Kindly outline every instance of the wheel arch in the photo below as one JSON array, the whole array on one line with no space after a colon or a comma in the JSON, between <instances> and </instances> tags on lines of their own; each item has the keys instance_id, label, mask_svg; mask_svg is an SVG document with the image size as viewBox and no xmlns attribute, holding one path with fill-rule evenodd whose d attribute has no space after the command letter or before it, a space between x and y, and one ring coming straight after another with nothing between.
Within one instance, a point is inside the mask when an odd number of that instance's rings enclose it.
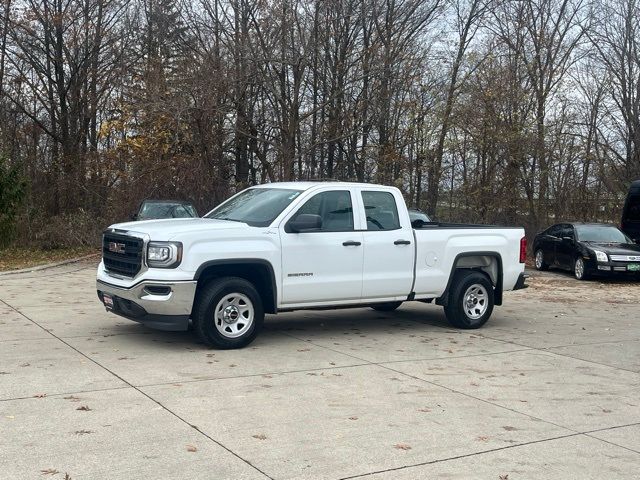
<instances>
[{"instance_id":1,"label":"wheel arch","mask_svg":"<svg viewBox=\"0 0 640 480\"><path fill-rule=\"evenodd\" d=\"M494 287L494 305L502 305L503 289L503 264L501 255L497 252L493 251L478 251L476 252L466 252L458 254L454 259L446 288L442 295L436 299L436 304L443 306L447 306L449 295L456 272L465 269L479 271L487 275Z\"/></svg>"},{"instance_id":2,"label":"wheel arch","mask_svg":"<svg viewBox=\"0 0 640 480\"><path fill-rule=\"evenodd\" d=\"M200 289L212 279L226 277L237 277L242 278L252 283L260 295L263 303L265 313L277 313L277 286L275 274L272 264L268 261L263 259L257 259L248 258L244 259L229 259L208 261L199 266L193 279L197 281L196 298Z\"/></svg>"}]
</instances>

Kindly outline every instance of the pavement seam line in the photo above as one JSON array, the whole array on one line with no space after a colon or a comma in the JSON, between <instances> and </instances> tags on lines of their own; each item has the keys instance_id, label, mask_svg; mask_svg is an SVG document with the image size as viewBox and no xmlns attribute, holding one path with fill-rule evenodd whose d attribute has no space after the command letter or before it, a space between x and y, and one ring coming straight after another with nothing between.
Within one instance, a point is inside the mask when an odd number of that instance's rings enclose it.
<instances>
[{"instance_id":1,"label":"pavement seam line","mask_svg":"<svg viewBox=\"0 0 640 480\"><path fill-rule=\"evenodd\" d=\"M275 479L250 462L242 457L220 442L201 430L196 426L190 423L157 400L106 367L54 334L48 331L37 322L33 320L0 298L0 302L4 304L21 315L26 319L30 321L48 333L59 341L85 358L106 371L156 404L182 422L193 429L249 466L271 480Z\"/></svg>"},{"instance_id":2,"label":"pavement seam line","mask_svg":"<svg viewBox=\"0 0 640 480\"><path fill-rule=\"evenodd\" d=\"M588 434L583 434L586 436L595 440L596 440L615 446L634 453L639 454L640 454L640 451L621 445L612 441L593 436L594 435Z\"/></svg>"},{"instance_id":3,"label":"pavement seam line","mask_svg":"<svg viewBox=\"0 0 640 480\"><path fill-rule=\"evenodd\" d=\"M550 349L567 347L572 345L568 345L557 347L558 346L550 347L529 347L526 345L506 340L485 336L483 335L484 338L499 341L510 344L529 348L531 350L548 353L552 355L555 355L597 365L640 375L640 373L636 371L603 363L571 356L571 355L550 351ZM598 342L591 344L584 344L585 346L592 345L596 345L612 343L619 343L614 341L608 342ZM632 341L638 341L637 339Z\"/></svg>"},{"instance_id":4,"label":"pavement seam line","mask_svg":"<svg viewBox=\"0 0 640 480\"><path fill-rule=\"evenodd\" d=\"M495 448L472 453L439 459L408 465L375 471L366 473L344 477L341 477L337 480L350 480L378 474L396 471L439 463L461 459L514 448L551 441L583 435L583 434L577 432L564 435L543 439Z\"/></svg>"},{"instance_id":5,"label":"pavement seam line","mask_svg":"<svg viewBox=\"0 0 640 480\"><path fill-rule=\"evenodd\" d=\"M577 433L581 433L573 429L565 426L556 424L556 423L521 412L502 405L496 404L490 401L476 397L467 393L456 390L452 388L437 384L416 376L387 367L383 362L380 363L368 362L368 365L377 366L407 377L410 378L427 383L437 388L445 389L450 392L462 395L507 411L533 419L566 430ZM313 345L333 351L336 351L327 347L323 347L312 342L308 342ZM352 355L349 355L356 359L367 362L366 360Z\"/></svg>"}]
</instances>

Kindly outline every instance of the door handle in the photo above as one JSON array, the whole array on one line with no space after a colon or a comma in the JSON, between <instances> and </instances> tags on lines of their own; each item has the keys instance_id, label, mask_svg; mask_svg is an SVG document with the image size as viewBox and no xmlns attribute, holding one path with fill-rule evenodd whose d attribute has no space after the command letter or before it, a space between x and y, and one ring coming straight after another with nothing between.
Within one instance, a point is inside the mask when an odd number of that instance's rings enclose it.
<instances>
[{"instance_id":1,"label":"door handle","mask_svg":"<svg viewBox=\"0 0 640 480\"><path fill-rule=\"evenodd\" d=\"M353 241L346 241L341 244L344 246L360 246L361 244L361 242Z\"/></svg>"},{"instance_id":2,"label":"door handle","mask_svg":"<svg viewBox=\"0 0 640 480\"><path fill-rule=\"evenodd\" d=\"M396 240L395 242L394 240L394 245L409 245L412 243L408 240Z\"/></svg>"}]
</instances>

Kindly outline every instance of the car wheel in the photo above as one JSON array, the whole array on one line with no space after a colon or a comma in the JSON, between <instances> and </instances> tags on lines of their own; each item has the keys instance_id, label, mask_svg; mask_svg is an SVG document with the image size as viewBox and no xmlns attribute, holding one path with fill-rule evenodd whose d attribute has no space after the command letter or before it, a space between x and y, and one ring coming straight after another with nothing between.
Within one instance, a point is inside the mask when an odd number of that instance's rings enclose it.
<instances>
[{"instance_id":1,"label":"car wheel","mask_svg":"<svg viewBox=\"0 0 640 480\"><path fill-rule=\"evenodd\" d=\"M573 269L575 278L579 280L587 280L589 277L586 271L586 266L583 259L581 257L577 257L574 262L574 267Z\"/></svg>"},{"instance_id":2,"label":"car wheel","mask_svg":"<svg viewBox=\"0 0 640 480\"><path fill-rule=\"evenodd\" d=\"M544 271L548 270L549 266L548 264L544 262L544 252L540 249L538 249L535 253L535 265L536 269L540 271Z\"/></svg>"},{"instance_id":3,"label":"car wheel","mask_svg":"<svg viewBox=\"0 0 640 480\"><path fill-rule=\"evenodd\" d=\"M494 305L494 291L492 283L486 275L477 271L469 270L459 270L454 276L445 311L446 316L450 324L458 328L469 329L475 329L484 325L491 315Z\"/></svg>"},{"instance_id":4,"label":"car wheel","mask_svg":"<svg viewBox=\"0 0 640 480\"><path fill-rule=\"evenodd\" d=\"M222 349L228 349L241 348L251 343L260 331L264 320L264 311L261 297L252 284L241 278L229 277L214 280L204 286L198 294L193 317L195 331L201 340L207 345Z\"/></svg>"},{"instance_id":5,"label":"car wheel","mask_svg":"<svg viewBox=\"0 0 640 480\"><path fill-rule=\"evenodd\" d=\"M372 304L371 308L377 311L386 312L394 311L395 310L401 306L403 302L397 301L399 302L389 302L373 305Z\"/></svg>"}]
</instances>

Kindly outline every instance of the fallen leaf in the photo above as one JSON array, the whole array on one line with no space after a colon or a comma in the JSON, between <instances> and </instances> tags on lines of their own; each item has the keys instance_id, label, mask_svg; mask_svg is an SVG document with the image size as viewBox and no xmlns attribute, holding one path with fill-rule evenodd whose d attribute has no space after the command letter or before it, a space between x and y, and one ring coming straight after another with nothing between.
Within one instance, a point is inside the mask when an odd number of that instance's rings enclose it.
<instances>
[{"instance_id":1,"label":"fallen leaf","mask_svg":"<svg viewBox=\"0 0 640 480\"><path fill-rule=\"evenodd\" d=\"M80 400L80 398L73 395L68 396L62 398L69 400L76 402Z\"/></svg>"},{"instance_id":2,"label":"fallen leaf","mask_svg":"<svg viewBox=\"0 0 640 480\"><path fill-rule=\"evenodd\" d=\"M74 432L77 435L81 435L90 434L94 432L90 430L78 430Z\"/></svg>"},{"instance_id":3,"label":"fallen leaf","mask_svg":"<svg viewBox=\"0 0 640 480\"><path fill-rule=\"evenodd\" d=\"M76 410L83 411L91 411L91 408L86 405L84 405L76 408Z\"/></svg>"},{"instance_id":4,"label":"fallen leaf","mask_svg":"<svg viewBox=\"0 0 640 480\"><path fill-rule=\"evenodd\" d=\"M303 349L299 349L296 351L301 352L306 352L311 350L309 348L305 348Z\"/></svg>"},{"instance_id":5,"label":"fallen leaf","mask_svg":"<svg viewBox=\"0 0 640 480\"><path fill-rule=\"evenodd\" d=\"M428 413L431 412L431 409L427 408L422 408L417 410L420 412Z\"/></svg>"},{"instance_id":6,"label":"fallen leaf","mask_svg":"<svg viewBox=\"0 0 640 480\"><path fill-rule=\"evenodd\" d=\"M47 396L47 394L45 393L39 393L41 394L37 394L33 395L33 398L43 398Z\"/></svg>"},{"instance_id":7,"label":"fallen leaf","mask_svg":"<svg viewBox=\"0 0 640 480\"><path fill-rule=\"evenodd\" d=\"M502 428L507 431L513 431L517 430L517 428L510 426L503 426Z\"/></svg>"},{"instance_id":8,"label":"fallen leaf","mask_svg":"<svg viewBox=\"0 0 640 480\"><path fill-rule=\"evenodd\" d=\"M489 440L489 437L487 436L479 436L475 438L477 439L476 440L485 442Z\"/></svg>"},{"instance_id":9,"label":"fallen leaf","mask_svg":"<svg viewBox=\"0 0 640 480\"><path fill-rule=\"evenodd\" d=\"M509 475L507 474L503 474L505 475L499 475L499 480L508 480Z\"/></svg>"},{"instance_id":10,"label":"fallen leaf","mask_svg":"<svg viewBox=\"0 0 640 480\"><path fill-rule=\"evenodd\" d=\"M193 445L189 445L191 444L187 445L187 451L190 452L195 452L199 449Z\"/></svg>"},{"instance_id":11,"label":"fallen leaf","mask_svg":"<svg viewBox=\"0 0 640 480\"><path fill-rule=\"evenodd\" d=\"M257 435L252 435L252 437L261 440L266 440L267 438L267 436L263 434L255 434Z\"/></svg>"},{"instance_id":12,"label":"fallen leaf","mask_svg":"<svg viewBox=\"0 0 640 480\"><path fill-rule=\"evenodd\" d=\"M402 450L410 450L412 447L410 445L403 443L399 443L395 445L394 444L394 448Z\"/></svg>"},{"instance_id":13,"label":"fallen leaf","mask_svg":"<svg viewBox=\"0 0 640 480\"><path fill-rule=\"evenodd\" d=\"M55 469L51 468L47 468L49 469L45 469L41 470L42 475L55 475L60 472L59 471Z\"/></svg>"},{"instance_id":14,"label":"fallen leaf","mask_svg":"<svg viewBox=\"0 0 640 480\"><path fill-rule=\"evenodd\" d=\"M357 416L353 416L348 418L351 420L358 420L358 417Z\"/></svg>"}]
</instances>

